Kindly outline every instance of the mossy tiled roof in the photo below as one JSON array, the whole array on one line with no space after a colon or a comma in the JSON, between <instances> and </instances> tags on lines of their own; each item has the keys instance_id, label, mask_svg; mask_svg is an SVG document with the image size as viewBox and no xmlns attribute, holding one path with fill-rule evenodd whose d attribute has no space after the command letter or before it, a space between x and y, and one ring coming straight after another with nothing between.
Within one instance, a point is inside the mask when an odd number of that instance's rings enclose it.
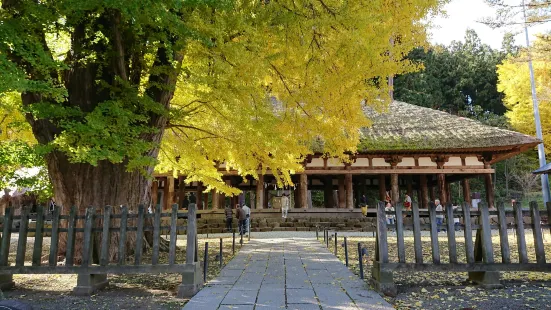
<instances>
[{"instance_id":1,"label":"mossy tiled roof","mask_svg":"<svg viewBox=\"0 0 551 310\"><path fill-rule=\"evenodd\" d=\"M363 152L373 151L404 150L416 151L421 150L455 150L460 149L499 148L538 144L539 140L531 136L508 130L488 126L474 120L449 114L445 112L397 101L393 101L385 112L377 112L369 107L364 108L365 113L372 122L372 127L361 128L362 136L358 151Z\"/></svg>"}]
</instances>

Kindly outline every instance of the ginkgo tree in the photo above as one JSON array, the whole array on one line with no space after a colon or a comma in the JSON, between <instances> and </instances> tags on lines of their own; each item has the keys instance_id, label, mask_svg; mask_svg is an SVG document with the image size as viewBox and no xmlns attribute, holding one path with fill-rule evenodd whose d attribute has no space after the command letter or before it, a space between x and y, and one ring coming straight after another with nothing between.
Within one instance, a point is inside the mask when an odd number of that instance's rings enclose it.
<instances>
[{"instance_id":1,"label":"ginkgo tree","mask_svg":"<svg viewBox=\"0 0 551 310\"><path fill-rule=\"evenodd\" d=\"M289 170L300 169L301 158L315 148L334 157L354 151L359 139L358 127L369 124L362 112L362 104L384 108L389 99L387 77L415 70L417 66L403 59L412 48L426 44L426 24L432 14L438 13L444 0L282 0L278 1L186 0L139 1L71 0L51 1L1 0L0 21L0 91L21 93L21 105L34 136L41 147L52 182L56 201L63 206L77 205L82 213L87 205L129 205L132 211L140 203L150 204L151 174L156 163L159 170L180 172L226 192L233 192L222 184L215 168L215 162L226 162L243 174L257 175L259 166L278 172L281 182L289 182Z\"/></svg>"},{"instance_id":2,"label":"ginkgo tree","mask_svg":"<svg viewBox=\"0 0 551 310\"><path fill-rule=\"evenodd\" d=\"M5 92L0 95L0 189L8 188L12 189L17 188L22 188L33 191L36 196L43 201L47 200L51 194L51 188L47 171L44 166L44 159L40 156L40 152L35 148L36 142L22 112L20 103L21 99L19 94L15 92ZM26 173L25 168L34 168L33 174Z\"/></svg>"},{"instance_id":3,"label":"ginkgo tree","mask_svg":"<svg viewBox=\"0 0 551 310\"><path fill-rule=\"evenodd\" d=\"M499 77L498 90L505 94L504 102L509 110L506 114L513 128L521 132L532 135L536 133L534 122L534 117L529 68L526 64L528 57L525 50L515 57L510 57L498 66L497 72ZM536 83L536 90L539 103L539 109L541 121L544 144L546 153L551 155L551 56L548 52L551 45L549 38L544 37L537 39L532 50L533 65Z\"/></svg>"}]
</instances>

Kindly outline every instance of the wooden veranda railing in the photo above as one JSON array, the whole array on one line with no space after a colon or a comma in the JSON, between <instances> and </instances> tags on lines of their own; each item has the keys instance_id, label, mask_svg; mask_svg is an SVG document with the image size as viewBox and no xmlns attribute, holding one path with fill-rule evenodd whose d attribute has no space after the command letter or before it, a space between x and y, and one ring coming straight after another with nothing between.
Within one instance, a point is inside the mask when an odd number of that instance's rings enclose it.
<instances>
[{"instance_id":1,"label":"wooden veranda railing","mask_svg":"<svg viewBox=\"0 0 551 310\"><path fill-rule=\"evenodd\" d=\"M490 211L487 204L480 203L477 211L472 211L467 203L462 204L461 211L454 210L449 203L443 212L437 212L434 203L430 203L427 211L420 210L415 202L411 211L405 211L401 203L396 204L394 212L385 212L385 202L378 202L377 214L376 248L372 273L372 282L379 291L389 295L396 295L396 289L392 272L407 271L469 272L469 279L486 287L500 286L499 271L532 271L551 272L551 263L547 263L544 245L543 229L551 229L550 223L541 223L542 216L551 219L551 203L547 204L546 210L540 210L536 202L531 202L529 210L523 210L520 203L515 203L512 210L506 210L503 203L499 203L496 210ZM454 218L461 218L464 239L465 259L458 257ZM438 235L439 228L446 229L448 254L448 259L442 261ZM430 239L431 261L423 261L422 231L430 231ZM408 260L406 256L406 246L403 232L408 229L412 230L413 238L413 258ZM387 232L390 227L396 230L396 257L389 257L389 241ZM533 237L535 260L529 261L526 240L526 229L531 229ZM446 223L438 228L436 217L438 213L444 215ZM499 231L499 244L492 244L492 230ZM512 261L511 254L511 246L516 246L518 250L518 260ZM516 238L516 244L510 244L508 230L513 228ZM387 225L387 215L395 215L396 224ZM502 261L497 261L494 256L495 246L499 249ZM404 216L412 216L412 224L404 225ZM428 217L430 223L424 224L419 220L423 217ZM493 224L490 219L497 217L497 223ZM530 220L530 224L524 223L525 216ZM475 233L475 242L473 242L473 229Z\"/></svg>"},{"instance_id":2,"label":"wooden veranda railing","mask_svg":"<svg viewBox=\"0 0 551 310\"><path fill-rule=\"evenodd\" d=\"M163 213L158 205L153 213L149 213L143 205L138 206L137 213L130 212L127 206L117 207L106 206L102 208L88 207L84 215L77 215L77 207L72 207L68 215L60 215L60 207L56 207L51 213L45 214L43 207L39 206L36 214L29 214L29 208L23 208L20 215L14 217L13 208L7 208L1 222L0 229L2 233L0 244L0 288L6 288L13 285L11 274L64 274L71 273L78 274L78 282L74 292L78 294L90 294L107 284L107 274L146 273L182 273L183 281L179 288L179 296L192 296L201 285L201 274L197 260L197 230L195 205L191 204L187 212L178 212L178 205L173 205L171 212ZM186 261L178 261L176 256L178 230L186 230ZM160 235L162 231L169 232L168 249L168 261L161 263L159 259L160 245L163 240ZM60 234L66 234L66 242L65 265L58 265L58 254ZM152 234L151 259L145 262L143 258L145 234ZM26 261L27 247L28 233L35 233L31 259ZM75 265L75 259L77 234L81 234L81 259ZM43 250L44 238L50 234L50 245L45 263ZM118 234L118 247L110 249L112 234ZM17 240L15 259L10 259L10 245ZM127 238L131 234L135 234L135 243L129 252ZM187 225L178 225L178 219L187 219ZM19 228L13 227L14 220L21 222ZM33 228L29 227L29 222L36 223ZM111 261L109 257L117 257L116 261ZM127 257L127 253L131 253L132 257ZM114 212L113 208L121 208Z\"/></svg>"}]
</instances>

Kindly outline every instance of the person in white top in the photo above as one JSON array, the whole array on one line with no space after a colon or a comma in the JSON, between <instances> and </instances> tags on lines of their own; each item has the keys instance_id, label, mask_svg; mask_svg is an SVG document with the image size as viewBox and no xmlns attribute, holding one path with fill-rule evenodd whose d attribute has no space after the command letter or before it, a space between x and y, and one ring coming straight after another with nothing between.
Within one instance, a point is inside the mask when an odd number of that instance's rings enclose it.
<instances>
[{"instance_id":1,"label":"person in white top","mask_svg":"<svg viewBox=\"0 0 551 310\"><path fill-rule=\"evenodd\" d=\"M386 214L386 218L387 222L388 225L392 225L395 224L395 215L393 214ZM394 212L395 210L391 203L387 203L385 207L385 212Z\"/></svg>"},{"instance_id":2,"label":"person in white top","mask_svg":"<svg viewBox=\"0 0 551 310\"><path fill-rule=\"evenodd\" d=\"M437 231L440 232L440 226L443 225L444 214L436 214ZM444 211L444 209L440 202L440 200L436 199L435 201L436 209L435 209L438 213L440 210L440 212ZM447 231L444 229L442 229L442 231Z\"/></svg>"},{"instance_id":3,"label":"person in white top","mask_svg":"<svg viewBox=\"0 0 551 310\"><path fill-rule=\"evenodd\" d=\"M249 231L250 227L250 220L251 210L245 203L242 208L245 212L246 214L245 233Z\"/></svg>"},{"instance_id":4,"label":"person in white top","mask_svg":"<svg viewBox=\"0 0 551 310\"><path fill-rule=\"evenodd\" d=\"M286 193L284 193L281 200L282 206L282 216L283 218L287 218L288 211L290 206L290 202L289 198Z\"/></svg>"},{"instance_id":5,"label":"person in white top","mask_svg":"<svg viewBox=\"0 0 551 310\"><path fill-rule=\"evenodd\" d=\"M460 229L460 221L459 216L458 214L454 214L454 223L455 231L459 231ZM452 207L454 212L457 212L459 207L459 205L455 205Z\"/></svg>"}]
</instances>

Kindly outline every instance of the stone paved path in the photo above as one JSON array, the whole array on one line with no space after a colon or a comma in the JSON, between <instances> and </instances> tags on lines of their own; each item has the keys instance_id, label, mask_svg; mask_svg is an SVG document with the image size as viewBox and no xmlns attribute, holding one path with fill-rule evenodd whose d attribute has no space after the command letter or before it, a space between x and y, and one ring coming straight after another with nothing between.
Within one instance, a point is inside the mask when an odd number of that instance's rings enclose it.
<instances>
[{"instance_id":1,"label":"stone paved path","mask_svg":"<svg viewBox=\"0 0 551 310\"><path fill-rule=\"evenodd\" d=\"M314 239L288 238L277 238L273 239L260 239L252 240L240 250L237 256L224 267L219 277L209 283L185 305L184 310L237 309L259 310L278 309L322 310L329 309L335 310L362 309L394 309L382 297L367 288L365 284L320 243Z\"/></svg>"}]
</instances>

